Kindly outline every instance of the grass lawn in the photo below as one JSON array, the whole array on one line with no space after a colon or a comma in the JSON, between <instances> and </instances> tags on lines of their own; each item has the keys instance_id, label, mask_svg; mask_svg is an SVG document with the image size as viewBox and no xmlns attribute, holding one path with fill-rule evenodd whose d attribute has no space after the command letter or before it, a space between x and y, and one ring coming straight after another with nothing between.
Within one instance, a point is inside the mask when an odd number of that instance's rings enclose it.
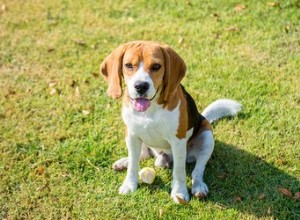
<instances>
[{"instance_id":1,"label":"grass lawn","mask_svg":"<svg viewBox=\"0 0 300 220\"><path fill-rule=\"evenodd\" d=\"M118 0L102 1L82 0L78 1L2 0L0 4L0 93L0 219L233 219L300 219L300 162L300 0L280 1L206 1L189 0L167 1ZM221 120L213 125L216 141L216 147L205 173L205 180L211 190L209 196L202 200L192 198L188 205L176 205L170 198L171 170L156 169L157 177L152 185L140 184L137 192L128 196L118 195L117 191L125 176L125 172L115 172L110 168L113 162L127 154L124 141L125 129L120 113L121 102L109 99L106 94L107 86L99 72L99 66L105 56L121 43L138 39L159 41L171 45L184 59L189 69L182 83L195 99L200 110L216 99L225 97L239 100L244 106L243 112L237 117ZM140 163L142 167L154 167L154 159ZM188 186L191 187L191 176L192 166L188 166Z\"/></svg>"}]
</instances>

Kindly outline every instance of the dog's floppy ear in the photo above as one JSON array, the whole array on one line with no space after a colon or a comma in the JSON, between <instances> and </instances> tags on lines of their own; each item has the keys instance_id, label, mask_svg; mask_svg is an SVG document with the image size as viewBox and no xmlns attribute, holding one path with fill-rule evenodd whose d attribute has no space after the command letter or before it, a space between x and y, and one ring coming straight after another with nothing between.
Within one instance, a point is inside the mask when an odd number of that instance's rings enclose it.
<instances>
[{"instance_id":1,"label":"dog's floppy ear","mask_svg":"<svg viewBox=\"0 0 300 220\"><path fill-rule=\"evenodd\" d=\"M186 66L184 62L180 56L172 49L168 46L166 45L162 45L164 46L161 46L163 54L164 54L165 66L165 71L164 80L163 85L164 83L163 94L163 101L166 102L172 97L180 83L182 79L185 75L186 70Z\"/></svg>"},{"instance_id":2,"label":"dog's floppy ear","mask_svg":"<svg viewBox=\"0 0 300 220\"><path fill-rule=\"evenodd\" d=\"M107 56L102 63L100 68L101 72L103 75L108 84L107 94L114 99L120 98L122 95L122 62L124 54L126 50L126 45L121 45L111 52L112 53Z\"/></svg>"}]
</instances>

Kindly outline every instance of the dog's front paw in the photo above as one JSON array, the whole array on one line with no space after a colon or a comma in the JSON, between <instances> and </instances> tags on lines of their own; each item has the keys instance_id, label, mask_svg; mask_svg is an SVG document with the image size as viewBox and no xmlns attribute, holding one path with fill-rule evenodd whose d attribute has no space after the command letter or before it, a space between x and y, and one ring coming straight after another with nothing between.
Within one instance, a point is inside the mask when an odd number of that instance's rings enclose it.
<instances>
[{"instance_id":1,"label":"dog's front paw","mask_svg":"<svg viewBox=\"0 0 300 220\"><path fill-rule=\"evenodd\" d=\"M137 181L133 181L125 180L122 185L119 189L119 194L125 195L128 194L135 192L137 189L138 183Z\"/></svg>"},{"instance_id":2,"label":"dog's front paw","mask_svg":"<svg viewBox=\"0 0 300 220\"><path fill-rule=\"evenodd\" d=\"M209 191L207 185L202 181L195 181L192 185L192 193L195 197L199 198L203 198L206 197Z\"/></svg>"},{"instance_id":3,"label":"dog's front paw","mask_svg":"<svg viewBox=\"0 0 300 220\"><path fill-rule=\"evenodd\" d=\"M174 186L171 193L171 196L175 203L180 204L187 204L190 199L189 196L187 188L182 186L181 187L177 186Z\"/></svg>"}]
</instances>

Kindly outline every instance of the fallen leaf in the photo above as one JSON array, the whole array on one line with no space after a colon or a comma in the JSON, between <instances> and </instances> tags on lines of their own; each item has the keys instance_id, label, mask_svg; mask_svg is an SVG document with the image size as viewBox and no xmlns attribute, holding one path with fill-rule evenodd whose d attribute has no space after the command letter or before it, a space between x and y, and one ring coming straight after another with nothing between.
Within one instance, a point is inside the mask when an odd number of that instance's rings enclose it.
<instances>
[{"instance_id":1,"label":"fallen leaf","mask_svg":"<svg viewBox=\"0 0 300 220\"><path fill-rule=\"evenodd\" d=\"M86 44L83 40L79 39L72 40L75 42L75 43L81 46L85 46Z\"/></svg>"},{"instance_id":2,"label":"fallen leaf","mask_svg":"<svg viewBox=\"0 0 300 220\"><path fill-rule=\"evenodd\" d=\"M135 21L136 20L132 17L128 17L127 19L129 23L134 23Z\"/></svg>"},{"instance_id":3,"label":"fallen leaf","mask_svg":"<svg viewBox=\"0 0 300 220\"><path fill-rule=\"evenodd\" d=\"M213 13L213 16L215 17L219 17L221 16L217 13Z\"/></svg>"},{"instance_id":4,"label":"fallen leaf","mask_svg":"<svg viewBox=\"0 0 300 220\"><path fill-rule=\"evenodd\" d=\"M80 98L81 97L79 87L77 86L76 85L74 95L76 98Z\"/></svg>"},{"instance_id":5,"label":"fallen leaf","mask_svg":"<svg viewBox=\"0 0 300 220\"><path fill-rule=\"evenodd\" d=\"M234 9L236 10L234 11L242 11L246 9L246 6L242 4L237 4Z\"/></svg>"},{"instance_id":6,"label":"fallen leaf","mask_svg":"<svg viewBox=\"0 0 300 220\"><path fill-rule=\"evenodd\" d=\"M82 110L82 113L85 115L89 115L90 113L90 111L86 110Z\"/></svg>"},{"instance_id":7,"label":"fallen leaf","mask_svg":"<svg viewBox=\"0 0 300 220\"><path fill-rule=\"evenodd\" d=\"M181 44L183 43L184 39L185 38L181 37L178 39L178 43Z\"/></svg>"},{"instance_id":8,"label":"fallen leaf","mask_svg":"<svg viewBox=\"0 0 300 220\"><path fill-rule=\"evenodd\" d=\"M242 202L242 197L238 196L235 198L236 203L237 202Z\"/></svg>"},{"instance_id":9,"label":"fallen leaf","mask_svg":"<svg viewBox=\"0 0 300 220\"><path fill-rule=\"evenodd\" d=\"M188 203L188 202L179 196L175 195L177 196L175 196L179 203L180 204L187 205Z\"/></svg>"},{"instance_id":10,"label":"fallen leaf","mask_svg":"<svg viewBox=\"0 0 300 220\"><path fill-rule=\"evenodd\" d=\"M187 5L192 6L193 4L188 0L185 1Z\"/></svg>"},{"instance_id":11,"label":"fallen leaf","mask_svg":"<svg viewBox=\"0 0 300 220\"><path fill-rule=\"evenodd\" d=\"M270 206L267 211L267 214L271 215L272 213L272 208Z\"/></svg>"},{"instance_id":12,"label":"fallen leaf","mask_svg":"<svg viewBox=\"0 0 300 220\"><path fill-rule=\"evenodd\" d=\"M289 33L290 29L290 28L291 27L288 26L284 27L285 32L288 33Z\"/></svg>"},{"instance_id":13,"label":"fallen leaf","mask_svg":"<svg viewBox=\"0 0 300 220\"><path fill-rule=\"evenodd\" d=\"M48 83L48 87L51 88L55 87L57 85L57 81L53 81L55 80L51 81Z\"/></svg>"},{"instance_id":14,"label":"fallen leaf","mask_svg":"<svg viewBox=\"0 0 300 220\"><path fill-rule=\"evenodd\" d=\"M91 74L95 77L93 78L99 78L99 74L97 73L93 73Z\"/></svg>"},{"instance_id":15,"label":"fallen leaf","mask_svg":"<svg viewBox=\"0 0 300 220\"><path fill-rule=\"evenodd\" d=\"M268 2L267 5L273 7L275 7L279 5L279 3L275 2Z\"/></svg>"},{"instance_id":16,"label":"fallen leaf","mask_svg":"<svg viewBox=\"0 0 300 220\"><path fill-rule=\"evenodd\" d=\"M40 165L37 169L37 173L40 175L42 175L44 172L44 168L41 166Z\"/></svg>"},{"instance_id":17,"label":"fallen leaf","mask_svg":"<svg viewBox=\"0 0 300 220\"><path fill-rule=\"evenodd\" d=\"M226 173L223 173L217 176L219 177L217 178L224 179L228 176L227 175Z\"/></svg>"},{"instance_id":18,"label":"fallen leaf","mask_svg":"<svg viewBox=\"0 0 300 220\"><path fill-rule=\"evenodd\" d=\"M287 163L286 159L281 157L277 158L276 162L281 165L286 165Z\"/></svg>"},{"instance_id":19,"label":"fallen leaf","mask_svg":"<svg viewBox=\"0 0 300 220\"><path fill-rule=\"evenodd\" d=\"M231 26L227 28L224 30L231 32L235 32L239 31L239 28L235 26Z\"/></svg>"},{"instance_id":20,"label":"fallen leaf","mask_svg":"<svg viewBox=\"0 0 300 220\"><path fill-rule=\"evenodd\" d=\"M57 91L54 87L52 90L51 88L50 95L54 96L52 95L54 95L58 92Z\"/></svg>"},{"instance_id":21,"label":"fallen leaf","mask_svg":"<svg viewBox=\"0 0 300 220\"><path fill-rule=\"evenodd\" d=\"M258 198L261 200L265 198L266 197L265 193L261 193Z\"/></svg>"},{"instance_id":22,"label":"fallen leaf","mask_svg":"<svg viewBox=\"0 0 300 220\"><path fill-rule=\"evenodd\" d=\"M162 217L164 213L164 210L163 209L159 209L159 218L163 218Z\"/></svg>"},{"instance_id":23,"label":"fallen leaf","mask_svg":"<svg viewBox=\"0 0 300 220\"><path fill-rule=\"evenodd\" d=\"M16 91L9 89L6 95L5 94L5 98L9 98L7 97L12 96L16 94Z\"/></svg>"},{"instance_id":24,"label":"fallen leaf","mask_svg":"<svg viewBox=\"0 0 300 220\"><path fill-rule=\"evenodd\" d=\"M293 198L296 200L300 200L300 192L297 192L295 193Z\"/></svg>"},{"instance_id":25,"label":"fallen leaf","mask_svg":"<svg viewBox=\"0 0 300 220\"><path fill-rule=\"evenodd\" d=\"M73 89L77 84L77 82L73 80L72 81L70 85Z\"/></svg>"},{"instance_id":26,"label":"fallen leaf","mask_svg":"<svg viewBox=\"0 0 300 220\"><path fill-rule=\"evenodd\" d=\"M54 51L56 49L52 48L48 48L47 52L49 52L49 53Z\"/></svg>"},{"instance_id":27,"label":"fallen leaf","mask_svg":"<svg viewBox=\"0 0 300 220\"><path fill-rule=\"evenodd\" d=\"M57 24L58 24L57 20L53 19L48 19L48 21L49 25L53 25L53 26Z\"/></svg>"},{"instance_id":28,"label":"fallen leaf","mask_svg":"<svg viewBox=\"0 0 300 220\"><path fill-rule=\"evenodd\" d=\"M227 207L221 204L218 204L218 203L214 205L217 209L222 210L228 209L227 208Z\"/></svg>"},{"instance_id":29,"label":"fallen leaf","mask_svg":"<svg viewBox=\"0 0 300 220\"><path fill-rule=\"evenodd\" d=\"M291 198L293 197L292 193L287 189L283 187L279 187L278 189L280 193L281 192L284 196Z\"/></svg>"},{"instance_id":30,"label":"fallen leaf","mask_svg":"<svg viewBox=\"0 0 300 220\"><path fill-rule=\"evenodd\" d=\"M220 35L220 33L213 33L213 38L215 39L219 39Z\"/></svg>"},{"instance_id":31,"label":"fallen leaf","mask_svg":"<svg viewBox=\"0 0 300 220\"><path fill-rule=\"evenodd\" d=\"M3 12L7 10L7 8L5 4L2 4L1 8L1 12L2 10Z\"/></svg>"}]
</instances>

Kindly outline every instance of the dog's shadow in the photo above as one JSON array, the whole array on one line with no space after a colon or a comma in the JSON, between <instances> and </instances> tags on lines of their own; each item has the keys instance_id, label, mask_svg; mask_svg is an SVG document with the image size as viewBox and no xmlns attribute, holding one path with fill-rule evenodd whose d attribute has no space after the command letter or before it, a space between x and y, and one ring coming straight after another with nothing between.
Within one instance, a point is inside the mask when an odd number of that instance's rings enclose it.
<instances>
[{"instance_id":1,"label":"dog's shadow","mask_svg":"<svg viewBox=\"0 0 300 220\"><path fill-rule=\"evenodd\" d=\"M242 212L246 212L258 218L265 217L270 217L282 219L300 219L300 202L293 198L287 197L279 191L280 187L286 188L293 193L300 191L300 182L296 178L277 168L263 159L237 147L217 140L215 144L215 149L212 156L207 165L204 177L204 180L208 185L210 192L208 196L202 200L214 203L217 209L233 209ZM149 186L151 191L161 187L161 190L169 190L170 184L166 185L162 179L157 176L153 185ZM195 164L187 164L187 174L189 179ZM193 200L197 200L194 196Z\"/></svg>"},{"instance_id":2,"label":"dog's shadow","mask_svg":"<svg viewBox=\"0 0 300 220\"><path fill-rule=\"evenodd\" d=\"M209 196L205 199L218 205L221 209L232 208L239 211L246 212L257 217L271 216L275 218L296 218L300 219L300 202L292 198L284 196L278 189L281 187L289 189L293 193L298 192L300 188L300 182L296 178L277 168L273 165L264 161L264 159L249 153L232 145L216 141L214 152L207 166L204 178L209 187L210 191ZM195 164L187 165L187 173L190 175Z\"/></svg>"}]
</instances>

